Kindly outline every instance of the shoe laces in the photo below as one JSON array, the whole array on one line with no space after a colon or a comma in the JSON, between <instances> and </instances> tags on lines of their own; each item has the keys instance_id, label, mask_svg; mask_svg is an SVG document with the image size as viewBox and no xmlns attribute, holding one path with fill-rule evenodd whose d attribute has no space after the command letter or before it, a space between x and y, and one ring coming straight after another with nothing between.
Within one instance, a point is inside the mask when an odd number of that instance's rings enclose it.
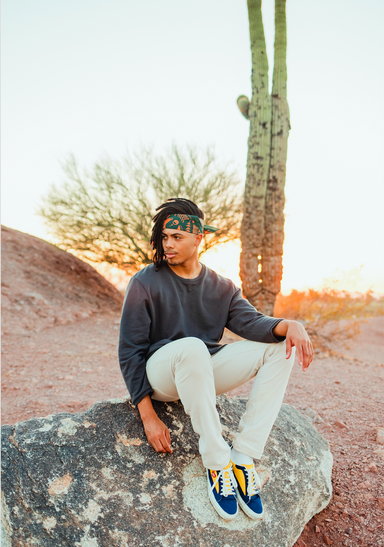
<instances>
[{"instance_id":1,"label":"shoe laces","mask_svg":"<svg viewBox=\"0 0 384 547\"><path fill-rule=\"evenodd\" d=\"M220 493L223 497L227 497L230 495L236 496L235 488L236 482L233 472L231 467L229 468L225 468L221 470L217 471L217 477L212 486L212 490L214 489L218 481L220 486Z\"/></svg>"},{"instance_id":2,"label":"shoe laces","mask_svg":"<svg viewBox=\"0 0 384 547\"><path fill-rule=\"evenodd\" d=\"M246 469L247 485L247 494L250 498L251 497L256 494L259 494L259 490L257 489L261 487L260 480L258 476L254 466L250 469Z\"/></svg>"}]
</instances>

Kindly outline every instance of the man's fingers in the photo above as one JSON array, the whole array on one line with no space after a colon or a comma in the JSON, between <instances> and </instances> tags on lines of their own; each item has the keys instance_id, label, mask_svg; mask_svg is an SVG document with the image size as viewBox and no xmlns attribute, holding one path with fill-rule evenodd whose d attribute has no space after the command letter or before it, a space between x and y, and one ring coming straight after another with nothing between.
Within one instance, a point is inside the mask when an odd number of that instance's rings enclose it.
<instances>
[{"instance_id":1,"label":"man's fingers","mask_svg":"<svg viewBox=\"0 0 384 547\"><path fill-rule=\"evenodd\" d=\"M292 345L291 340L290 338L286 338L286 359L290 358L292 351Z\"/></svg>"},{"instance_id":2,"label":"man's fingers","mask_svg":"<svg viewBox=\"0 0 384 547\"><path fill-rule=\"evenodd\" d=\"M309 340L306 344L305 354L306 360L306 367L304 368L308 368L308 367L311 363L313 359L313 349L312 345L310 341Z\"/></svg>"},{"instance_id":3,"label":"man's fingers","mask_svg":"<svg viewBox=\"0 0 384 547\"><path fill-rule=\"evenodd\" d=\"M297 359L300 366L303 367L303 350L300 344L298 345L296 345Z\"/></svg>"},{"instance_id":4,"label":"man's fingers","mask_svg":"<svg viewBox=\"0 0 384 547\"><path fill-rule=\"evenodd\" d=\"M151 441L150 443L157 453L158 452L167 452L172 453L172 449L169 442L168 441L165 436L165 434L161 434L161 436Z\"/></svg>"},{"instance_id":5,"label":"man's fingers","mask_svg":"<svg viewBox=\"0 0 384 547\"><path fill-rule=\"evenodd\" d=\"M310 342L306 342L304 348L302 349L303 355L302 366L304 372L307 368L308 368L312 361L313 357L313 350L312 346Z\"/></svg>"},{"instance_id":6,"label":"man's fingers","mask_svg":"<svg viewBox=\"0 0 384 547\"><path fill-rule=\"evenodd\" d=\"M169 444L170 444L171 441L169 429L167 427L165 430L165 436Z\"/></svg>"},{"instance_id":7,"label":"man's fingers","mask_svg":"<svg viewBox=\"0 0 384 547\"><path fill-rule=\"evenodd\" d=\"M154 448L156 452L163 452L165 451L160 441L156 440L151 443L153 448Z\"/></svg>"},{"instance_id":8,"label":"man's fingers","mask_svg":"<svg viewBox=\"0 0 384 547\"><path fill-rule=\"evenodd\" d=\"M167 452L172 453L172 449L170 445L170 439L169 432L167 429L164 433L163 438L161 439L163 447ZM168 440L167 436L167 432L168 432L169 440Z\"/></svg>"},{"instance_id":9,"label":"man's fingers","mask_svg":"<svg viewBox=\"0 0 384 547\"><path fill-rule=\"evenodd\" d=\"M311 362L312 362L313 358L313 348L311 343L309 342L307 343L308 347L308 356L309 354L308 367Z\"/></svg>"},{"instance_id":10,"label":"man's fingers","mask_svg":"<svg viewBox=\"0 0 384 547\"><path fill-rule=\"evenodd\" d=\"M171 439L169 430L168 427L165 431L165 436L168 443L169 447L171 450L172 453L171 443Z\"/></svg>"},{"instance_id":11,"label":"man's fingers","mask_svg":"<svg viewBox=\"0 0 384 547\"><path fill-rule=\"evenodd\" d=\"M150 436L152 437L147 437L150 445L153 447L156 452L164 452L166 451L159 437L157 436Z\"/></svg>"}]
</instances>

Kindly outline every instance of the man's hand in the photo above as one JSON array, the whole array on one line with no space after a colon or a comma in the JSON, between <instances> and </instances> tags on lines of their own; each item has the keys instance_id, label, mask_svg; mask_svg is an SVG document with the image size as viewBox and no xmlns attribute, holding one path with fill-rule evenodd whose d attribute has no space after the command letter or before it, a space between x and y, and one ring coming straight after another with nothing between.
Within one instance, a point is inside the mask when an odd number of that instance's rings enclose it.
<instances>
[{"instance_id":1,"label":"man's hand","mask_svg":"<svg viewBox=\"0 0 384 547\"><path fill-rule=\"evenodd\" d=\"M304 372L308 368L313 359L313 347L309 337L305 329L301 323L291 320L284 320L279 322L273 330L274 334L286 337L286 358L288 359L291 355L293 346L296 347L297 356L298 362Z\"/></svg>"},{"instance_id":2,"label":"man's hand","mask_svg":"<svg viewBox=\"0 0 384 547\"><path fill-rule=\"evenodd\" d=\"M138 403L138 407L148 441L157 452L167 452L172 453L172 449L170 443L171 442L169 430L165 424L159 419L155 412L149 394Z\"/></svg>"}]
</instances>

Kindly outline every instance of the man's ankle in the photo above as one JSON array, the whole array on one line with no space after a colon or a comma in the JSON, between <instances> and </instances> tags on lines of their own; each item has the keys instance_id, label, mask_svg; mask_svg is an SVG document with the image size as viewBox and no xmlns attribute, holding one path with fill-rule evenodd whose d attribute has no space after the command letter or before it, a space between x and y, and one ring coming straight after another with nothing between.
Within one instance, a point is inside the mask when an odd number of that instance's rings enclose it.
<instances>
[{"instance_id":1,"label":"man's ankle","mask_svg":"<svg viewBox=\"0 0 384 547\"><path fill-rule=\"evenodd\" d=\"M253 458L249 456L237 451L233 448L231 450L231 460L234 464L239 465L249 465L253 464Z\"/></svg>"}]
</instances>

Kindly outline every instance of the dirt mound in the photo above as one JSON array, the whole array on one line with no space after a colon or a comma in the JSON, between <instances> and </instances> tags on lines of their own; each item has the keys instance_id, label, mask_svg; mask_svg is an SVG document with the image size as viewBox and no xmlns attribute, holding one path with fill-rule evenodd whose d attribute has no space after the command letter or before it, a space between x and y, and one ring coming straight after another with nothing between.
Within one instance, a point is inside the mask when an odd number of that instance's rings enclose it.
<instances>
[{"instance_id":1,"label":"dirt mound","mask_svg":"<svg viewBox=\"0 0 384 547\"><path fill-rule=\"evenodd\" d=\"M45 241L30 235L2 226L2 330L4 334L25 334L32 331L37 332L45 327L67 323L103 312L115 312L121 310L123 297L118 290L89 265L70 254Z\"/></svg>"}]
</instances>

